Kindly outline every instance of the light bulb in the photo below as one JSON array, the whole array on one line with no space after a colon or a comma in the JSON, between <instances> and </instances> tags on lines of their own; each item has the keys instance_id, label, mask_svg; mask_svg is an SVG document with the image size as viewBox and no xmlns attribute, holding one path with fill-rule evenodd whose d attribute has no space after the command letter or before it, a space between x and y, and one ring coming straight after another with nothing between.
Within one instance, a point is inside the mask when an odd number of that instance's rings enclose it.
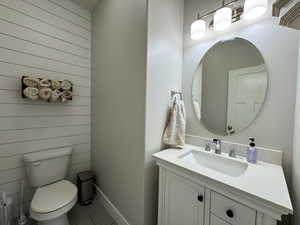
<instances>
[{"instance_id":1,"label":"light bulb","mask_svg":"<svg viewBox=\"0 0 300 225\"><path fill-rule=\"evenodd\" d=\"M244 18L248 20L254 19L259 17L263 15L267 10L268 2L268 0L245 0L244 9Z\"/></svg>"},{"instance_id":2,"label":"light bulb","mask_svg":"<svg viewBox=\"0 0 300 225\"><path fill-rule=\"evenodd\" d=\"M202 38L203 37L204 37L206 30L206 22L203 20L200 19L195 21L191 24L191 39L196 40L198 40Z\"/></svg>"},{"instance_id":3,"label":"light bulb","mask_svg":"<svg viewBox=\"0 0 300 225\"><path fill-rule=\"evenodd\" d=\"M228 7L223 7L225 8L218 9L215 14L214 17L214 30L217 31L222 31L226 29L231 25L232 21L232 9Z\"/></svg>"}]
</instances>

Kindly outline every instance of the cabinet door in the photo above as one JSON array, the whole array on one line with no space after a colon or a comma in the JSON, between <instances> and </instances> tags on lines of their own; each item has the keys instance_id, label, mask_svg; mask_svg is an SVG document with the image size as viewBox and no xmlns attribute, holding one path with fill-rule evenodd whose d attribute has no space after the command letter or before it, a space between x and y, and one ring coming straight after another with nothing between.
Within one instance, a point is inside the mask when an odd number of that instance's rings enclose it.
<instances>
[{"instance_id":1,"label":"cabinet door","mask_svg":"<svg viewBox=\"0 0 300 225\"><path fill-rule=\"evenodd\" d=\"M211 214L210 219L210 225L230 225L230 224L213 215L214 214Z\"/></svg>"},{"instance_id":2,"label":"cabinet door","mask_svg":"<svg viewBox=\"0 0 300 225\"><path fill-rule=\"evenodd\" d=\"M204 188L188 180L178 176L170 172L167 172L166 177L165 214L165 225L204 225Z\"/></svg>"}]
</instances>

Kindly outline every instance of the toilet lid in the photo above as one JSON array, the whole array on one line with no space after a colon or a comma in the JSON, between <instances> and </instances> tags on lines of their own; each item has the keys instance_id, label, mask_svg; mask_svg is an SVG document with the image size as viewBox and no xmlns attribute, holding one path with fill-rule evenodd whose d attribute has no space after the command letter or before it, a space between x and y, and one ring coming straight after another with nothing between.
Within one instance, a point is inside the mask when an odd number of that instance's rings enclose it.
<instances>
[{"instance_id":1,"label":"toilet lid","mask_svg":"<svg viewBox=\"0 0 300 225\"><path fill-rule=\"evenodd\" d=\"M77 187L73 184L66 180L63 180L58 182L38 188L35 193L33 199L31 203L31 210L32 210L38 213L48 213L59 209L69 204L76 197L77 193Z\"/></svg>"}]
</instances>

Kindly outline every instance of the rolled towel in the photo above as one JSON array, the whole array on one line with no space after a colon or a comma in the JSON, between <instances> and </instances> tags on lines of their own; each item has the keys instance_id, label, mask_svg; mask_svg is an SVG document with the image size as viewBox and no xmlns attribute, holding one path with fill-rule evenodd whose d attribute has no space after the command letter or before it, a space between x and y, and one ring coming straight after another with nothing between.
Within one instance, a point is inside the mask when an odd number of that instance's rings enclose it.
<instances>
[{"instance_id":1,"label":"rolled towel","mask_svg":"<svg viewBox=\"0 0 300 225\"><path fill-rule=\"evenodd\" d=\"M70 91L63 91L61 94L61 101L62 103L67 101L68 100L72 99L73 93Z\"/></svg>"},{"instance_id":2,"label":"rolled towel","mask_svg":"<svg viewBox=\"0 0 300 225\"><path fill-rule=\"evenodd\" d=\"M23 94L28 98L34 100L40 99L39 98L39 92L38 88L34 87L28 87L23 90Z\"/></svg>"},{"instance_id":3,"label":"rolled towel","mask_svg":"<svg viewBox=\"0 0 300 225\"><path fill-rule=\"evenodd\" d=\"M44 100L48 100L51 96L52 94L52 90L49 88L42 88L41 90L40 88L39 94L40 98Z\"/></svg>"},{"instance_id":4,"label":"rolled towel","mask_svg":"<svg viewBox=\"0 0 300 225\"><path fill-rule=\"evenodd\" d=\"M38 87L39 83L39 79L27 77L24 77L23 80L23 84L24 84L29 87Z\"/></svg>"},{"instance_id":5,"label":"rolled towel","mask_svg":"<svg viewBox=\"0 0 300 225\"><path fill-rule=\"evenodd\" d=\"M39 86L41 88L49 88L51 85L50 81L47 79L42 79L41 81L40 79Z\"/></svg>"},{"instance_id":6,"label":"rolled towel","mask_svg":"<svg viewBox=\"0 0 300 225\"><path fill-rule=\"evenodd\" d=\"M61 87L61 82L57 80L51 80L51 87L54 89L60 89Z\"/></svg>"},{"instance_id":7,"label":"rolled towel","mask_svg":"<svg viewBox=\"0 0 300 225\"><path fill-rule=\"evenodd\" d=\"M63 80L61 83L61 88L66 91L71 89L72 87L72 83L71 82L67 80Z\"/></svg>"},{"instance_id":8,"label":"rolled towel","mask_svg":"<svg viewBox=\"0 0 300 225\"><path fill-rule=\"evenodd\" d=\"M61 95L61 92L56 89L57 90L53 90L51 94L50 101L53 102L57 102Z\"/></svg>"},{"instance_id":9,"label":"rolled towel","mask_svg":"<svg viewBox=\"0 0 300 225\"><path fill-rule=\"evenodd\" d=\"M74 94L70 91L64 91L63 93L62 91L62 96L66 98L67 99L71 99L73 95Z\"/></svg>"}]
</instances>

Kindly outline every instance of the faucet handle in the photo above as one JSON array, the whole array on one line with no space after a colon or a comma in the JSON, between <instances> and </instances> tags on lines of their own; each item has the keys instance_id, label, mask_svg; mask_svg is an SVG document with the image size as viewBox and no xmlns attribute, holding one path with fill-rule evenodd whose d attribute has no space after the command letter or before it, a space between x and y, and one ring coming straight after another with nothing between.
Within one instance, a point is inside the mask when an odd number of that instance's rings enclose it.
<instances>
[{"instance_id":1,"label":"faucet handle","mask_svg":"<svg viewBox=\"0 0 300 225\"><path fill-rule=\"evenodd\" d=\"M230 151L228 155L229 155L229 157L237 158L236 157L236 149L233 147Z\"/></svg>"},{"instance_id":2,"label":"faucet handle","mask_svg":"<svg viewBox=\"0 0 300 225\"><path fill-rule=\"evenodd\" d=\"M205 148L204 150L207 151L211 151L211 144L210 143L206 143Z\"/></svg>"},{"instance_id":3,"label":"faucet handle","mask_svg":"<svg viewBox=\"0 0 300 225\"><path fill-rule=\"evenodd\" d=\"M219 139L214 138L213 141L213 143L218 144L222 143L221 142L221 140Z\"/></svg>"}]
</instances>

